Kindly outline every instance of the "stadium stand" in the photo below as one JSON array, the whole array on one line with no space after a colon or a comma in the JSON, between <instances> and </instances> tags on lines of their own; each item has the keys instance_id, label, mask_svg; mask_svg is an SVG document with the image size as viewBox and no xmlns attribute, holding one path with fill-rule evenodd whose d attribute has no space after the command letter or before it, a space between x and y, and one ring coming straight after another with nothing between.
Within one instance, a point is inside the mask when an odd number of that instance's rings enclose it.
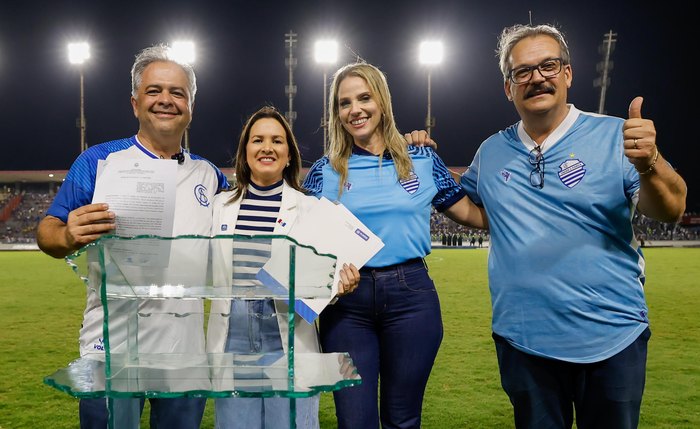
<instances>
[{"instance_id":1,"label":"stadium stand","mask_svg":"<svg viewBox=\"0 0 700 429\"><path fill-rule=\"evenodd\" d=\"M18 244L29 245L36 249L36 227L48 208L67 171L0 171L0 244L9 245ZM700 213L685 213L679 224L662 223L636 213L633 220L635 235L645 245L665 245L662 243L685 242L681 245L700 246ZM458 224L433 209L431 213L430 225L432 242L435 247L487 247L489 240L488 232L468 228ZM232 169L221 169L230 178L234 177Z\"/></svg>"}]
</instances>

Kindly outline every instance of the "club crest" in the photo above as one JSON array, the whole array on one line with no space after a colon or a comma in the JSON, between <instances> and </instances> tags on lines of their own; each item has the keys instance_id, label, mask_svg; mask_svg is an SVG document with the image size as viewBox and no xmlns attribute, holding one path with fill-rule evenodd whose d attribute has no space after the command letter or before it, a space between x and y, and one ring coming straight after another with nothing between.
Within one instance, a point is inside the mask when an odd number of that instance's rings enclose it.
<instances>
[{"instance_id":1,"label":"club crest","mask_svg":"<svg viewBox=\"0 0 700 429\"><path fill-rule=\"evenodd\" d=\"M569 188L572 188L581 182L586 173L585 164L581 161L577 159L569 159L561 164L560 163L558 175L562 183Z\"/></svg>"},{"instance_id":2,"label":"club crest","mask_svg":"<svg viewBox=\"0 0 700 429\"><path fill-rule=\"evenodd\" d=\"M200 184L199 184L195 186L194 190L194 194L197 201L198 201L201 206L208 207L210 203L207 196L207 189L204 185Z\"/></svg>"},{"instance_id":3,"label":"club crest","mask_svg":"<svg viewBox=\"0 0 700 429\"><path fill-rule=\"evenodd\" d=\"M414 194L418 190L420 185L418 176L413 172L411 172L410 177L407 179L399 181L402 187L410 194Z\"/></svg>"}]
</instances>

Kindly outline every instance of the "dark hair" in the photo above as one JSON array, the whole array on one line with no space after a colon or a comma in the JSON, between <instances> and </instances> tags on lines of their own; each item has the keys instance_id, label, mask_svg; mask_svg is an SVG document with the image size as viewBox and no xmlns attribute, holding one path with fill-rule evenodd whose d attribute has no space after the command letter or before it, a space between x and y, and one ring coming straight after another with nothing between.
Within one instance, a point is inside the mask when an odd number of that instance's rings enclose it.
<instances>
[{"instance_id":1,"label":"dark hair","mask_svg":"<svg viewBox=\"0 0 700 429\"><path fill-rule=\"evenodd\" d=\"M228 201L235 201L245 196L248 186L251 181L251 170L247 162L246 150L252 126L260 119L268 118L277 120L284 127L290 157L289 164L283 171L283 178L289 186L298 191L303 192L300 176L301 170L301 157L296 140L289 124L282 114L274 106L265 106L254 113L248 118L242 130L240 137L234 164L236 187L233 197Z\"/></svg>"}]
</instances>

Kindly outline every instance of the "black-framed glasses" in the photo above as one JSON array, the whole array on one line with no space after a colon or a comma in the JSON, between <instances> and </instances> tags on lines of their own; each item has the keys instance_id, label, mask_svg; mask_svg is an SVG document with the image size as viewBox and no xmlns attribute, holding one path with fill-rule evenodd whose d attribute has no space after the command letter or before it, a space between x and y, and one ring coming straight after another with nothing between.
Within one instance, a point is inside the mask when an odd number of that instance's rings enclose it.
<instances>
[{"instance_id":1,"label":"black-framed glasses","mask_svg":"<svg viewBox=\"0 0 700 429\"><path fill-rule=\"evenodd\" d=\"M540 145L535 145L533 149L529 153L528 159L533 168L530 174L530 184L538 189L542 189L544 185L544 174L545 160Z\"/></svg>"},{"instance_id":2,"label":"black-framed glasses","mask_svg":"<svg viewBox=\"0 0 700 429\"><path fill-rule=\"evenodd\" d=\"M519 67L511 70L509 74L509 77L512 82L516 84L527 84L532 78L534 70L538 70L542 77L546 78L550 78L555 76L561 72L563 64L563 60L560 58L550 58L536 65Z\"/></svg>"}]
</instances>

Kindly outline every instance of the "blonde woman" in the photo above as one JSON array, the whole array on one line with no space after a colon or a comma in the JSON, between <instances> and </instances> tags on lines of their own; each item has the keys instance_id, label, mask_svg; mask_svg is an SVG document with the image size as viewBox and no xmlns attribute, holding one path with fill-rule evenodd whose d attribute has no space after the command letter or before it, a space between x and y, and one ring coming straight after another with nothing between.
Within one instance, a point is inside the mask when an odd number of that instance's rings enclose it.
<instances>
[{"instance_id":1,"label":"blonde woman","mask_svg":"<svg viewBox=\"0 0 700 429\"><path fill-rule=\"evenodd\" d=\"M385 247L360 270L359 287L324 310L320 318L321 342L324 352L349 352L363 380L361 385L334 392L338 428L378 428L380 423L386 428L419 428L424 390L443 335L439 299L423 258L430 252L429 220L432 206L459 222L482 228L487 225L482 209L475 207L451 176L444 163L431 148L408 146L394 121L390 94L385 76L377 67L364 63L346 65L335 73L330 96L330 144L328 154L313 164L303 184L311 193L341 202L384 241Z\"/></svg>"}]
</instances>

